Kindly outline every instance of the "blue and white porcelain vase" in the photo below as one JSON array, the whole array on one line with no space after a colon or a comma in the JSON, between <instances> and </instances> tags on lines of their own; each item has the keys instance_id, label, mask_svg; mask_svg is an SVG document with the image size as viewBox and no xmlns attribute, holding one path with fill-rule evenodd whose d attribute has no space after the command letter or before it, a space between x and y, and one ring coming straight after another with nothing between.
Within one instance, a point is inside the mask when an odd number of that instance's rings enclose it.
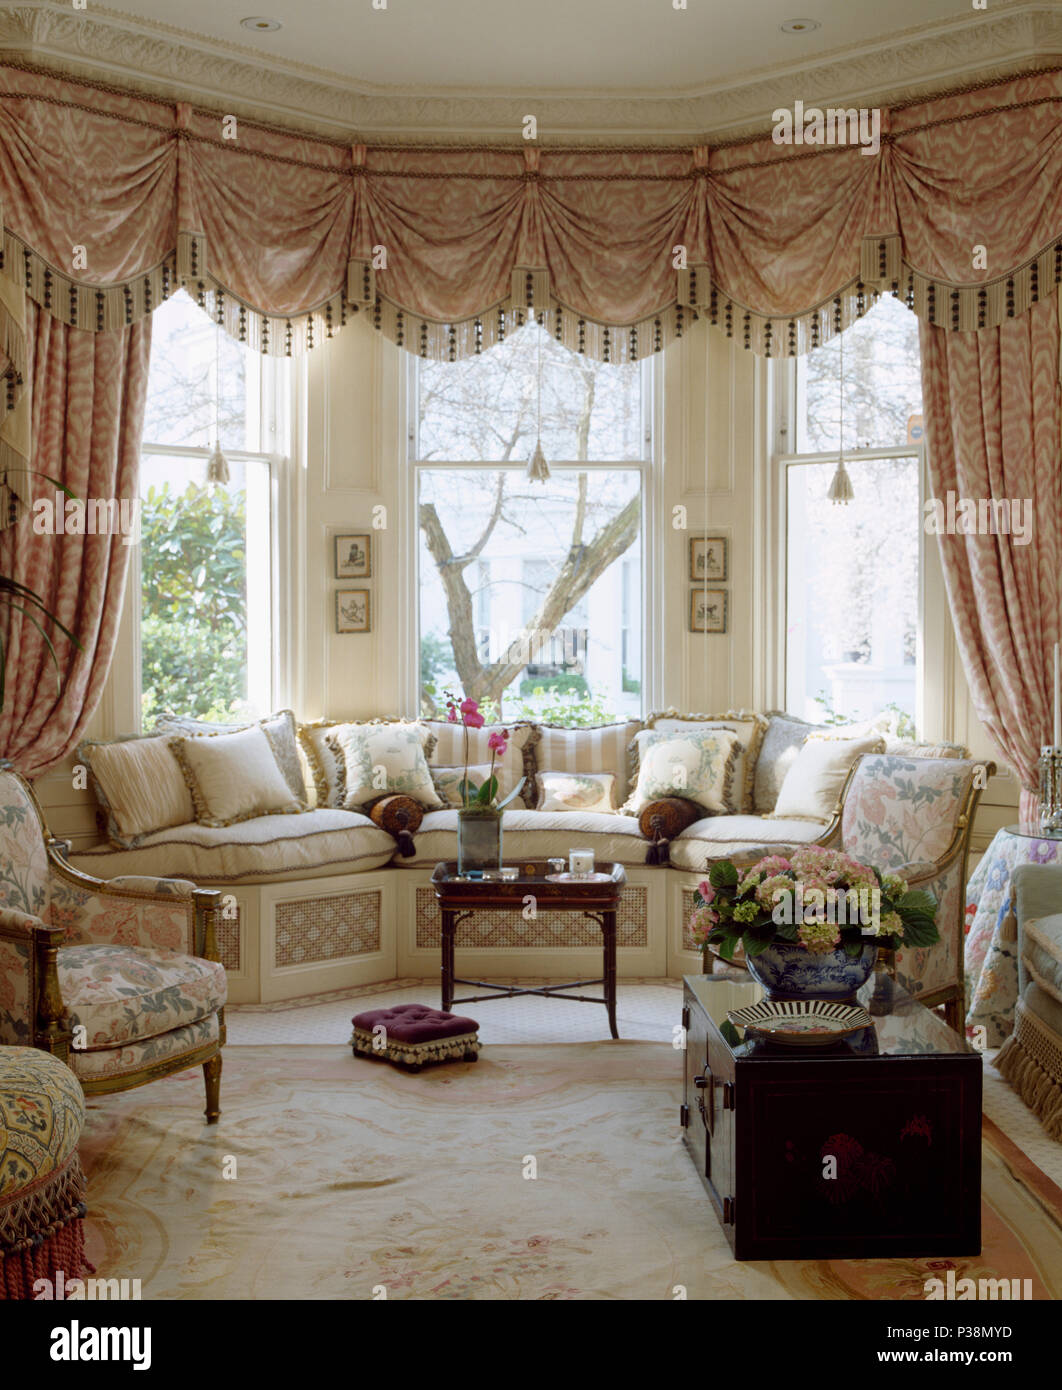
<instances>
[{"instance_id":1,"label":"blue and white porcelain vase","mask_svg":"<svg viewBox=\"0 0 1062 1390\"><path fill-rule=\"evenodd\" d=\"M746 957L746 964L750 973L763 987L769 999L803 999L844 1000L852 998L869 977L873 969L878 950L876 938L864 940L859 956L849 956L842 947L826 953L811 953L803 945L774 942L758 955Z\"/></svg>"}]
</instances>

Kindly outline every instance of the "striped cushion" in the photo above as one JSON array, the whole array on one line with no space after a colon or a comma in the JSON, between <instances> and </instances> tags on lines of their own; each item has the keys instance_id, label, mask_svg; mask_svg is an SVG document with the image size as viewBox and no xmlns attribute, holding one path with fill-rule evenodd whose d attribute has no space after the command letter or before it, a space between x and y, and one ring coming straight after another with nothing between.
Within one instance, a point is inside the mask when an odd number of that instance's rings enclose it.
<instances>
[{"instance_id":1,"label":"striped cushion","mask_svg":"<svg viewBox=\"0 0 1062 1390\"><path fill-rule=\"evenodd\" d=\"M540 736L534 751L538 772L595 773L612 773L616 779L614 792L616 806L623 805L629 794L627 749L631 741L642 727L640 719L625 722L585 728L565 728L538 724Z\"/></svg>"}]
</instances>

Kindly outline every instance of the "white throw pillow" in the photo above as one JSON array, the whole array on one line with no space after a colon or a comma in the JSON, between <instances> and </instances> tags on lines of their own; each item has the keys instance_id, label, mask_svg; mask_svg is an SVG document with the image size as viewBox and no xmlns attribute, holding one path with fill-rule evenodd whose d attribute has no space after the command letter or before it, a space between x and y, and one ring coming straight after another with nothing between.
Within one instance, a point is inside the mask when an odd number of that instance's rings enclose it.
<instances>
[{"instance_id":1,"label":"white throw pillow","mask_svg":"<svg viewBox=\"0 0 1062 1390\"><path fill-rule=\"evenodd\" d=\"M831 820L847 774L858 758L866 754L884 753L885 741L881 734L850 740L812 733L805 741L785 776L771 818L826 822Z\"/></svg>"},{"instance_id":2,"label":"white throw pillow","mask_svg":"<svg viewBox=\"0 0 1062 1390\"><path fill-rule=\"evenodd\" d=\"M256 725L233 733L171 738L170 743L184 772L199 823L211 826L227 826L259 815L298 813L306 807L295 797L279 765L270 741L262 727Z\"/></svg>"},{"instance_id":3,"label":"white throw pillow","mask_svg":"<svg viewBox=\"0 0 1062 1390\"><path fill-rule=\"evenodd\" d=\"M672 796L682 797L700 804L709 813L730 814L734 811L737 789L735 784L736 766L745 746L733 730L689 727L674 731L648 730L641 732L634 741L638 746L639 768L636 789L623 810L638 816L647 804Z\"/></svg>"},{"instance_id":4,"label":"white throw pillow","mask_svg":"<svg viewBox=\"0 0 1062 1390\"><path fill-rule=\"evenodd\" d=\"M408 796L427 807L437 809L446 805L435 789L424 751L431 734L423 725L408 724L341 725L327 736L326 742L337 761L337 804L348 810L355 810L386 795L400 794Z\"/></svg>"},{"instance_id":5,"label":"white throw pillow","mask_svg":"<svg viewBox=\"0 0 1062 1390\"><path fill-rule=\"evenodd\" d=\"M148 833L195 821L195 811L187 783L167 737L146 737L107 743L86 742L80 745L77 756L89 768L98 802L107 815L108 837L114 845L133 848Z\"/></svg>"},{"instance_id":6,"label":"white throw pillow","mask_svg":"<svg viewBox=\"0 0 1062 1390\"><path fill-rule=\"evenodd\" d=\"M538 809L542 811L612 813L616 811L614 798L615 776L609 773L586 773L545 771L537 775L539 795Z\"/></svg>"}]
</instances>

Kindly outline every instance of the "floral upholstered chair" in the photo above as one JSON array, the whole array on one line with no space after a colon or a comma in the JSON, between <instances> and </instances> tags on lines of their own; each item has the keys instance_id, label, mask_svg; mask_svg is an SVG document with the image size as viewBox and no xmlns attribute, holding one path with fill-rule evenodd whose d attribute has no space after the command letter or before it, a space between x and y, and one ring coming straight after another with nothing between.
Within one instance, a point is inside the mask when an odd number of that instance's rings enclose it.
<instances>
[{"instance_id":1,"label":"floral upholstered chair","mask_svg":"<svg viewBox=\"0 0 1062 1390\"><path fill-rule=\"evenodd\" d=\"M862 862L905 877L911 886L931 892L938 902L937 925L941 940L930 947L896 952L896 975L902 986L926 1006L944 1004L947 1023L961 1033L965 1016L963 954L964 900L969 842L980 792L996 770L994 764L961 759L864 754L852 769L842 795L843 807L840 822L829 842Z\"/></svg>"},{"instance_id":2,"label":"floral upholstered chair","mask_svg":"<svg viewBox=\"0 0 1062 1390\"><path fill-rule=\"evenodd\" d=\"M50 837L30 786L5 764L0 764L0 1044L36 1046L70 1065L87 1095L125 1090L201 1063L205 1074L207 1123L218 1120L226 978L216 945L216 919L222 895L176 879L118 878L105 882L76 871L62 860L62 843Z\"/></svg>"}]
</instances>

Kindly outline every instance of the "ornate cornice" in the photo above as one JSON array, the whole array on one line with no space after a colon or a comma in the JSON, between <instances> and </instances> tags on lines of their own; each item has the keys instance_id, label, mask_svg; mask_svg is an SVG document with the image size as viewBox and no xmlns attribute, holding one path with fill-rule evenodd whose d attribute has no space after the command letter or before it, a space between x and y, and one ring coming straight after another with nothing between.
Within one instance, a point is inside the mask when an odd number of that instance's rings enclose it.
<instances>
[{"instance_id":1,"label":"ornate cornice","mask_svg":"<svg viewBox=\"0 0 1062 1390\"><path fill-rule=\"evenodd\" d=\"M1052 0L1031 3L1015 0L852 49L791 66L745 73L706 89L668 92L604 90L534 93L509 88L456 94L451 90L385 88L299 63L270 58L242 45L225 43L99 8L77 12L66 1L33 0L0 8L0 52L71 75L88 76L168 99L185 99L264 122L280 123L331 137L371 140L385 138L453 143L516 140L531 96L543 144L563 142L683 143L732 139L768 129L770 112L799 98L809 102L887 105L971 81L988 80L1058 61L1062 55L1062 8Z\"/></svg>"}]
</instances>

